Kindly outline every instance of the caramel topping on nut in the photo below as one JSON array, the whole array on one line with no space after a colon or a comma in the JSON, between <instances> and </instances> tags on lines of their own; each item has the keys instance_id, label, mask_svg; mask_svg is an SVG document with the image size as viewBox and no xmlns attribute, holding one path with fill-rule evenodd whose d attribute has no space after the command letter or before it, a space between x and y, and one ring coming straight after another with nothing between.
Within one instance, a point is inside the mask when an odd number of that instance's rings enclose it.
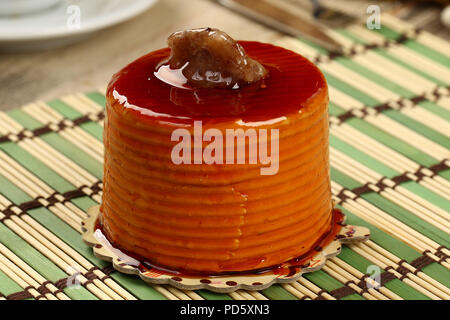
<instances>
[{"instance_id":1,"label":"caramel topping on nut","mask_svg":"<svg viewBox=\"0 0 450 320\"><path fill-rule=\"evenodd\" d=\"M171 49L171 55L167 63L171 69L181 69L184 76L190 86L200 88L231 88L235 89L244 86L262 79L267 75L266 69L258 62L248 57L243 47L228 35L217 29L205 28L174 32L168 39L168 44Z\"/></svg>"}]
</instances>

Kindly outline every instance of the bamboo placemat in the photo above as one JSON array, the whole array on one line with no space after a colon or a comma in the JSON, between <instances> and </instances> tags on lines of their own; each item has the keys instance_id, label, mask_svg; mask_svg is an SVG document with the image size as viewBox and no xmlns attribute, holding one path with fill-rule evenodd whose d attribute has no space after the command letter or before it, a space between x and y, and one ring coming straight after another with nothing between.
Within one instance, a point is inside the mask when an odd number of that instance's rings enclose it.
<instances>
[{"instance_id":1,"label":"bamboo placemat","mask_svg":"<svg viewBox=\"0 0 450 320\"><path fill-rule=\"evenodd\" d=\"M36 102L0 115L0 299L240 299L245 300L292 299L450 299L450 214L450 125L450 44L424 31L416 30L391 16L382 16L383 29L371 31L360 25L330 32L345 48L345 55L334 54L303 40L282 37L276 43L301 53L319 65L326 76L330 87L330 133L333 196L347 216L349 223L369 227L372 235L368 242L343 247L341 255L328 261L322 270L306 275L296 283L273 286L260 292L240 291L228 294L219 294L206 291L183 291L167 286L149 286L138 278L115 272L109 264L94 257L92 251L81 239L81 223L89 207L100 202L102 185L102 132L105 98L102 91L77 94L46 102ZM377 290L366 286L366 280L377 266L381 272L381 287Z\"/></svg>"}]
</instances>

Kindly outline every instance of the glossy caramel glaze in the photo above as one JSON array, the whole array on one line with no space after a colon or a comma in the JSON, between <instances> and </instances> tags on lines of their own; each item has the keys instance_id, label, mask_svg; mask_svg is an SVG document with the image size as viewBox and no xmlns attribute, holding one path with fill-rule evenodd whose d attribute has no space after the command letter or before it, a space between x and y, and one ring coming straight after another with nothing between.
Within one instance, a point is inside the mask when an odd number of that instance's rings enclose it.
<instances>
[{"instance_id":1,"label":"glossy caramel glaze","mask_svg":"<svg viewBox=\"0 0 450 320\"><path fill-rule=\"evenodd\" d=\"M147 260L152 264L170 269L214 274L259 269L273 266L308 253L317 242L332 229L332 211L328 148L327 86L324 77L314 65L300 55L272 45L253 42L240 42L249 56L262 63L270 75L263 80L241 89L201 89L174 87L153 76L156 66L170 55L169 49L158 50L139 59L126 67L113 77L107 92L107 114L104 133L105 155L104 188L100 222L105 233L114 244ZM204 131L210 128L224 129L273 128L279 129L279 169L276 175L260 175L261 164L223 164L175 165L171 159L171 151L176 142L171 142L171 134L175 128L183 127L192 132L194 120L202 120Z\"/></svg>"}]
</instances>

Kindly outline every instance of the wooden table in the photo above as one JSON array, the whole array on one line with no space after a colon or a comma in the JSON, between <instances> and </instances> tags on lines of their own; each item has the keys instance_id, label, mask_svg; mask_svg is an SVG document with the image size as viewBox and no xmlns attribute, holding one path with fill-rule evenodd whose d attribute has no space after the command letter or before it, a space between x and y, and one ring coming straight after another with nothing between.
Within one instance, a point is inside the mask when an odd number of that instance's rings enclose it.
<instances>
[{"instance_id":1,"label":"wooden table","mask_svg":"<svg viewBox=\"0 0 450 320\"><path fill-rule=\"evenodd\" d=\"M154 7L132 20L96 33L89 39L79 43L65 47L41 52L0 54L0 111L15 108L35 100L49 100L67 94L86 91L105 86L114 72L141 55L165 45L166 37L175 30L197 27L212 26L225 30L233 37L239 39L249 39L269 42L281 34L253 22L207 0L160 0Z\"/></svg>"}]
</instances>

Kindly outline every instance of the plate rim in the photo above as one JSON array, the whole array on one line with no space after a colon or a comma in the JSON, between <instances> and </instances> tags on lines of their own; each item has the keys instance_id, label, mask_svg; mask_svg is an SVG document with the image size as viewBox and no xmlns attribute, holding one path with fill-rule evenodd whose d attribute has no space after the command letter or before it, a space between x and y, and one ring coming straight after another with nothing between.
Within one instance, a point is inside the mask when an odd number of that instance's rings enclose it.
<instances>
[{"instance_id":1,"label":"plate rim","mask_svg":"<svg viewBox=\"0 0 450 320\"><path fill-rule=\"evenodd\" d=\"M70 29L65 26L60 26L52 29L48 28L44 30L29 32L29 31L20 33L20 32L4 34L0 33L0 42L19 42L43 40L54 39L65 37L79 36L97 31L120 23L130 19L138 15L156 4L159 0L137 0L126 3L130 5L124 6L127 10L116 10L106 15L101 16L88 20L86 25L79 29Z\"/></svg>"}]
</instances>

